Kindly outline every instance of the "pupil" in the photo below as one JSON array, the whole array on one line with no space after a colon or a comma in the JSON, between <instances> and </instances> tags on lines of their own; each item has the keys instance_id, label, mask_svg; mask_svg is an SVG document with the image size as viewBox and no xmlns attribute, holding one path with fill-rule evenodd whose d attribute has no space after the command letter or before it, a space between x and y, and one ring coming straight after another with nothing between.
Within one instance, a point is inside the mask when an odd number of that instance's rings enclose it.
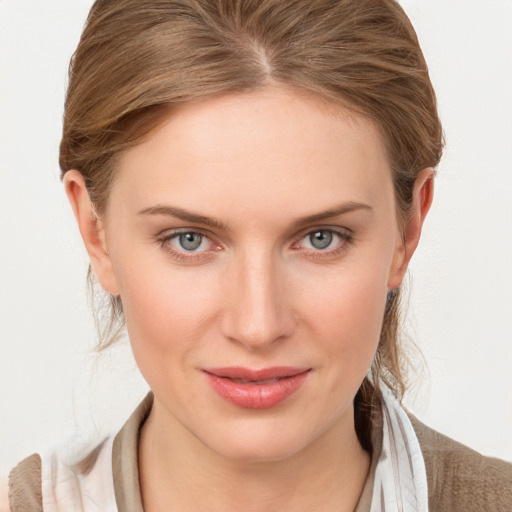
<instances>
[{"instance_id":1,"label":"pupil","mask_svg":"<svg viewBox=\"0 0 512 512\"><path fill-rule=\"evenodd\" d=\"M179 240L180 244L184 249L189 250L193 250L197 249L200 245L202 240L202 236L196 233L185 233L180 235Z\"/></svg>"},{"instance_id":2,"label":"pupil","mask_svg":"<svg viewBox=\"0 0 512 512\"><path fill-rule=\"evenodd\" d=\"M310 235L310 239L312 246L318 249L324 249L330 245L332 241L333 237L332 233L328 231L318 231Z\"/></svg>"}]
</instances>

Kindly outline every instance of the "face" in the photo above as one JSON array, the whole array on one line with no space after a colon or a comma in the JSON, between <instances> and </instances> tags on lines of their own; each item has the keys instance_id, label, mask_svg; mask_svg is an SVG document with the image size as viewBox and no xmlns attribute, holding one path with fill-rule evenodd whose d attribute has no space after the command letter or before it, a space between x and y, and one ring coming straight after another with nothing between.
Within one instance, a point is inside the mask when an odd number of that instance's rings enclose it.
<instances>
[{"instance_id":1,"label":"face","mask_svg":"<svg viewBox=\"0 0 512 512\"><path fill-rule=\"evenodd\" d=\"M263 91L206 100L179 110L143 143L124 154L103 221L106 264L96 272L109 292L121 295L130 339L137 363L155 395L155 414L170 428L223 456L238 459L281 459L300 452L336 430L341 436L354 429L352 401L370 365L378 344L387 291L398 285L403 274L404 244L397 222L391 173L380 133L369 120L290 90L270 88Z\"/></svg>"}]
</instances>

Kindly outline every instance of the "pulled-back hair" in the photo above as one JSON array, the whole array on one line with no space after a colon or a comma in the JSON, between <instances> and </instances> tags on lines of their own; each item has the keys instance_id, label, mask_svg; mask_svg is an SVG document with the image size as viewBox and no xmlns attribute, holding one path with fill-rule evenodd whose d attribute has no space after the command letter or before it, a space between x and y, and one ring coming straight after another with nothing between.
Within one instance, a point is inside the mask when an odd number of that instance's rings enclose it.
<instances>
[{"instance_id":1,"label":"pulled-back hair","mask_svg":"<svg viewBox=\"0 0 512 512\"><path fill-rule=\"evenodd\" d=\"M415 32L407 16L397 2L391 0L97 0L91 10L78 47L71 61L60 154L61 175L74 168L83 174L95 209L100 216L107 210L110 188L116 176L118 158L123 151L139 143L179 107L204 98L261 89L271 83L291 87L352 110L372 120L380 130L386 145L393 176L398 221L403 223L410 209L414 184L420 170L438 165L443 147L443 132L437 112L435 95ZM379 345L371 370L373 383L384 380L401 398L406 386L404 370L405 357L399 343L399 290L392 290L388 296ZM122 304L119 297L109 297L110 310L104 313L100 349L114 342L123 328ZM366 398L372 387L367 377L359 394Z\"/></svg>"}]
</instances>

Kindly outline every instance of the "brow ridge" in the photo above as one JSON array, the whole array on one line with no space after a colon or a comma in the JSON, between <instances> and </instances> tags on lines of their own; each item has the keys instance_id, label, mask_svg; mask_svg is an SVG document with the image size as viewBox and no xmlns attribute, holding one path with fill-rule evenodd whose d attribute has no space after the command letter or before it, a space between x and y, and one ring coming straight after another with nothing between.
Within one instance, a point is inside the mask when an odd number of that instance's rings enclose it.
<instances>
[{"instance_id":1,"label":"brow ridge","mask_svg":"<svg viewBox=\"0 0 512 512\"><path fill-rule=\"evenodd\" d=\"M336 217L359 210L367 210L371 211L373 209L370 205L363 203L350 201L324 211L297 219L292 226L297 229L305 225Z\"/></svg>"},{"instance_id":2,"label":"brow ridge","mask_svg":"<svg viewBox=\"0 0 512 512\"><path fill-rule=\"evenodd\" d=\"M225 231L229 231L228 226L219 220L180 208L169 205L159 204L144 209L138 212L138 215L155 215L172 216L191 223L200 224ZM339 216L359 210L373 210L370 205L363 203L351 201L318 213L299 218L293 222L292 227L298 229L308 224Z\"/></svg>"},{"instance_id":3,"label":"brow ridge","mask_svg":"<svg viewBox=\"0 0 512 512\"><path fill-rule=\"evenodd\" d=\"M188 222L207 225L208 226L226 231L229 231L226 225L220 221L209 217L180 208L168 205L156 205L144 209L137 213L140 215L162 215L175 217Z\"/></svg>"}]
</instances>

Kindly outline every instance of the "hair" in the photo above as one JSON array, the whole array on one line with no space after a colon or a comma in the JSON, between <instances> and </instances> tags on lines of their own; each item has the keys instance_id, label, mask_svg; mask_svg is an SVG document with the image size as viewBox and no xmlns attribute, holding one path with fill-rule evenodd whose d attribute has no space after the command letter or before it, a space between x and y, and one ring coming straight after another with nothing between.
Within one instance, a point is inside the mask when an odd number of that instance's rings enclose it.
<instances>
[{"instance_id":1,"label":"hair","mask_svg":"<svg viewBox=\"0 0 512 512\"><path fill-rule=\"evenodd\" d=\"M118 160L123 151L139 143L179 107L208 97L259 90L274 84L293 88L349 109L372 120L379 129L385 142L392 171L398 219L403 224L410 210L415 180L422 169L437 166L441 157L444 140L434 92L423 55L410 20L395 0L146 0L97 0L91 9L77 49L71 61L60 154L62 176L72 168L83 173L93 206L100 216L106 212L111 187L116 176ZM407 358L399 343L400 292L399 288L389 293L378 348L370 372L359 391L364 404L381 379L401 398L406 388L405 370ZM119 297L107 296L100 324L100 349L112 344L123 330L122 302Z\"/></svg>"}]
</instances>

